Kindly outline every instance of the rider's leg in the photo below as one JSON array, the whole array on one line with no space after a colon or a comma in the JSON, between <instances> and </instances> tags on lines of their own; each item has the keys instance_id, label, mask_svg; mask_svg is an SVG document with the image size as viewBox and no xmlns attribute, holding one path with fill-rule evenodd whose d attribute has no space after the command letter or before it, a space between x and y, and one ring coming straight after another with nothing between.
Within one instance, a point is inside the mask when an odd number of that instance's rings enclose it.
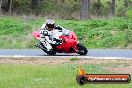
<instances>
[{"instance_id":1,"label":"rider's leg","mask_svg":"<svg viewBox=\"0 0 132 88\"><path fill-rule=\"evenodd\" d=\"M46 48L47 51L49 51L53 49L50 43L49 43L45 41L43 42L39 41L41 42L35 45L37 47L41 47Z\"/></svg>"},{"instance_id":2,"label":"rider's leg","mask_svg":"<svg viewBox=\"0 0 132 88\"><path fill-rule=\"evenodd\" d=\"M46 48L48 52L49 51L52 50L52 47L50 43L46 41L44 41L43 44Z\"/></svg>"}]
</instances>

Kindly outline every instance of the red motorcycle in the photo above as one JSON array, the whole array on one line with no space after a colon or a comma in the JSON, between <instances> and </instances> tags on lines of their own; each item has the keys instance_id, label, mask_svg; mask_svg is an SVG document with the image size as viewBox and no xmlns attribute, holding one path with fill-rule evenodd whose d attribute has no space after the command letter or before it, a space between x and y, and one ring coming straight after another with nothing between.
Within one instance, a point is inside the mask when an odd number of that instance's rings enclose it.
<instances>
[{"instance_id":1,"label":"red motorcycle","mask_svg":"<svg viewBox=\"0 0 132 88\"><path fill-rule=\"evenodd\" d=\"M78 42L77 37L74 32L70 31L69 34L70 35L63 35L59 36L60 39L55 41L60 42L58 45L52 45L53 49L54 50L48 51L47 51L43 43L42 45L41 42L38 46L37 44L37 47L41 48L44 52L50 55L54 55L57 53L55 52L60 53L77 53L81 55L86 55L88 51L86 47ZM32 35L38 40L40 40L40 32L36 31L31 33L33 34Z\"/></svg>"}]
</instances>

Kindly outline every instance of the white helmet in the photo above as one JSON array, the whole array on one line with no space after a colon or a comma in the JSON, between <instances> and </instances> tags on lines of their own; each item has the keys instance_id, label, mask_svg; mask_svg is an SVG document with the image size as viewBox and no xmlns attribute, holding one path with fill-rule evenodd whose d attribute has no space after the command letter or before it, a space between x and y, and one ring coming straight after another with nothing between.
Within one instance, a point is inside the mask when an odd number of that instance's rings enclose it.
<instances>
[{"instance_id":1,"label":"white helmet","mask_svg":"<svg viewBox=\"0 0 132 88\"><path fill-rule=\"evenodd\" d=\"M54 20L50 19L49 19L47 20L46 21L46 26L49 31L52 30L53 30L54 26L55 28L55 24Z\"/></svg>"}]
</instances>

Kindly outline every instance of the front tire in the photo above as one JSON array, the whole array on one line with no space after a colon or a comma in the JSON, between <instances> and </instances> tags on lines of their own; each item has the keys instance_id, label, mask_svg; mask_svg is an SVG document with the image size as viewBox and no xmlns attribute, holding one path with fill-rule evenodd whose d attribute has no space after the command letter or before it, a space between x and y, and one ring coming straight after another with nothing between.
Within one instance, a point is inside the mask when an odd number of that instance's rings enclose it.
<instances>
[{"instance_id":1,"label":"front tire","mask_svg":"<svg viewBox=\"0 0 132 88\"><path fill-rule=\"evenodd\" d=\"M87 48L83 45L79 43L78 43L77 47L79 52L77 53L81 55L86 55L88 52Z\"/></svg>"}]
</instances>

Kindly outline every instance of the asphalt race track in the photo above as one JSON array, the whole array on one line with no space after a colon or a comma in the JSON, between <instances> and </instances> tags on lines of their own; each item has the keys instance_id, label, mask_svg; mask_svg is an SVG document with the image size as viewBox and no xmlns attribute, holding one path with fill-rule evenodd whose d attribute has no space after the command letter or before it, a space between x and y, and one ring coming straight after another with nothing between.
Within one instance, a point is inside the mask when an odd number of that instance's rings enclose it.
<instances>
[{"instance_id":1,"label":"asphalt race track","mask_svg":"<svg viewBox=\"0 0 132 88\"><path fill-rule=\"evenodd\" d=\"M70 56L70 57L74 56L85 57L107 57L112 58L116 57L121 58L127 58L132 59L132 49L88 49L89 52L88 53L86 56L81 56L75 53L70 54L64 53L58 53L53 57L60 57L58 56L63 57L61 56L65 57ZM45 53L40 49L0 49L0 57L7 56L20 56L31 57L35 57L39 56L44 57L46 56L47 58L48 56L51 57Z\"/></svg>"}]
</instances>

